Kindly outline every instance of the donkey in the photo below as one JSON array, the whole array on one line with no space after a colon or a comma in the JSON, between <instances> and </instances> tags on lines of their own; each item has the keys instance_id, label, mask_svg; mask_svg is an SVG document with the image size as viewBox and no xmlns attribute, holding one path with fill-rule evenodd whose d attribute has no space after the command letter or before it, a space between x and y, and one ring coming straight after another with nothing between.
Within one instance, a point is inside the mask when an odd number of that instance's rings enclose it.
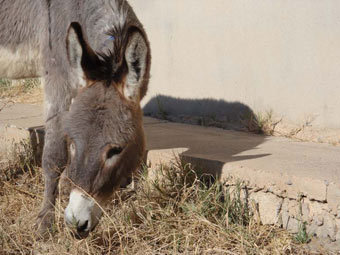
<instances>
[{"instance_id":1,"label":"donkey","mask_svg":"<svg viewBox=\"0 0 340 255\"><path fill-rule=\"evenodd\" d=\"M45 182L44 197L41 210L37 218L38 233L46 233L52 225L55 217L54 207L57 194L59 177L64 170L72 185L68 204L65 210L65 223L75 228L78 235L84 238L97 225L101 216L100 206L106 202L115 189L119 188L123 180L131 175L139 166L144 155L145 143L140 102L146 93L149 78L151 57L148 39L142 25L137 18L129 4L124 0L74 0L70 1L58 0L0 0L0 77L13 79L33 77L42 77L45 93L45 141L42 160Z\"/></svg>"}]
</instances>

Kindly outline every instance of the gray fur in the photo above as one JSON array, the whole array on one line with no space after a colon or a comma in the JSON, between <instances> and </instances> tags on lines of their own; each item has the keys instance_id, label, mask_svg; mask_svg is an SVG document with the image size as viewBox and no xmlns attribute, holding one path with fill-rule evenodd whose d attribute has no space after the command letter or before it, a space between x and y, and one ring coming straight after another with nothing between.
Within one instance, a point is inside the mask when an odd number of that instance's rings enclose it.
<instances>
[{"instance_id":1,"label":"gray fur","mask_svg":"<svg viewBox=\"0 0 340 255\"><path fill-rule=\"evenodd\" d=\"M45 104L46 134L42 161L45 177L44 201L38 217L38 226L41 232L45 232L54 220L54 207L59 177L62 171L67 167L67 174L73 183L100 201L105 200L120 183L122 179L130 175L140 165L144 152L144 135L142 125L142 112L138 101L146 94L150 67L150 52L148 40L142 26L128 3L124 0L0 0L0 61L9 61L5 71L0 69L0 75L5 75L10 78L43 77L45 92ZM78 45L83 45L69 34L73 32L69 25L73 22L81 25L85 45L97 55L102 62L108 64L99 70L102 74L110 66L106 59L113 59L112 69L122 68L120 73L114 71L112 80L96 77L97 73L85 68L81 59L84 53ZM26 55L20 56L25 63L34 63L37 67L29 70L16 68L12 55L20 50L39 53L29 59ZM107 170L103 162L107 151L116 146L123 151L117 154L114 166ZM75 157L68 159L68 143L74 143L76 148ZM108 40L110 31L114 31L115 42ZM138 66L134 69L130 61L137 59ZM81 78L86 82L85 88L81 88ZM130 27L135 27L137 32L131 32ZM127 62L124 66L124 57Z\"/></svg>"}]
</instances>

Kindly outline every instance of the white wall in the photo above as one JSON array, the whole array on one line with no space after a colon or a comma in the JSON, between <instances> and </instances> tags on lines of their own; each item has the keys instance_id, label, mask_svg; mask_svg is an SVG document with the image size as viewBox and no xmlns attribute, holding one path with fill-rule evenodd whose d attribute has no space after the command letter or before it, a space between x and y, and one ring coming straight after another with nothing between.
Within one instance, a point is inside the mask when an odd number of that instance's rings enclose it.
<instances>
[{"instance_id":1,"label":"white wall","mask_svg":"<svg viewBox=\"0 0 340 255\"><path fill-rule=\"evenodd\" d=\"M208 98L223 99L227 101L239 101L251 107L255 112L270 110L295 124L310 116L317 116L314 124L320 127L340 128L340 0L129 0L144 25L151 41L152 53L152 76L147 98L143 100L144 105L153 95L160 94L184 98Z\"/></svg>"}]
</instances>

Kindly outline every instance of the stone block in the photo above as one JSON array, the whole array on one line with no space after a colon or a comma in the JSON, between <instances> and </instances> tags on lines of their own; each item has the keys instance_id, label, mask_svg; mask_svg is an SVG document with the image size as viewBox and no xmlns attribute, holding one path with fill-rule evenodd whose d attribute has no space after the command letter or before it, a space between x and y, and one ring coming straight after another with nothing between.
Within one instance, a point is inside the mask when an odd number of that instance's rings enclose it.
<instances>
[{"instance_id":1,"label":"stone block","mask_svg":"<svg viewBox=\"0 0 340 255\"><path fill-rule=\"evenodd\" d=\"M336 241L337 237L337 228L336 223L334 217L330 214L326 214L322 216L322 223L320 220L321 218L317 219L313 219L311 226L307 228L307 231L313 234L314 233L317 237L321 238L325 238L330 240L332 241Z\"/></svg>"},{"instance_id":2,"label":"stone block","mask_svg":"<svg viewBox=\"0 0 340 255\"><path fill-rule=\"evenodd\" d=\"M310 212L309 216L314 220L317 217L321 215L322 217L325 213L329 213L329 208L327 204L318 202L316 201L309 201L305 203L308 203L309 205Z\"/></svg>"},{"instance_id":3,"label":"stone block","mask_svg":"<svg viewBox=\"0 0 340 255\"><path fill-rule=\"evenodd\" d=\"M293 233L297 233L299 230L299 226L300 228L301 221L300 221L296 219L291 217L288 222L287 229L288 230Z\"/></svg>"},{"instance_id":4,"label":"stone block","mask_svg":"<svg viewBox=\"0 0 340 255\"><path fill-rule=\"evenodd\" d=\"M338 184L330 183L327 190L327 202L331 210L334 215L337 215L338 218L340 218L340 185Z\"/></svg>"},{"instance_id":5,"label":"stone block","mask_svg":"<svg viewBox=\"0 0 340 255\"><path fill-rule=\"evenodd\" d=\"M251 193L250 195L250 199L252 199L257 203L261 221L264 224L277 224L278 222L278 218L280 210L282 205L283 199L276 196L271 193L257 192L255 193Z\"/></svg>"},{"instance_id":6,"label":"stone block","mask_svg":"<svg viewBox=\"0 0 340 255\"><path fill-rule=\"evenodd\" d=\"M336 241L337 229L336 223L334 218L331 214L327 214L324 218L324 226L321 228L324 233L323 234L323 235L327 235L331 241Z\"/></svg>"},{"instance_id":7,"label":"stone block","mask_svg":"<svg viewBox=\"0 0 340 255\"><path fill-rule=\"evenodd\" d=\"M336 242L337 240L340 244L340 220L338 219L335 220L337 229L336 238Z\"/></svg>"},{"instance_id":8,"label":"stone block","mask_svg":"<svg viewBox=\"0 0 340 255\"><path fill-rule=\"evenodd\" d=\"M302 212L302 220L306 222L310 222L311 220L310 216L310 212L309 203L307 203L304 201L303 201L301 206Z\"/></svg>"},{"instance_id":9,"label":"stone block","mask_svg":"<svg viewBox=\"0 0 340 255\"><path fill-rule=\"evenodd\" d=\"M296 200L286 199L283 202L282 207L282 211L286 211L290 217L299 218L300 218L300 213L299 204Z\"/></svg>"}]
</instances>

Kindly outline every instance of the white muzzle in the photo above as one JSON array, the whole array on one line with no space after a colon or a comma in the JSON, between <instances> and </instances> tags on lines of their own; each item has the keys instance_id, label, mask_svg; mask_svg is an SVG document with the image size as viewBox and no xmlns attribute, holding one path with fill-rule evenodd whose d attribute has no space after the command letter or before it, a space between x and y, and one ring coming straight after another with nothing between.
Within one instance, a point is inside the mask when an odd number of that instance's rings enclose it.
<instances>
[{"instance_id":1,"label":"white muzzle","mask_svg":"<svg viewBox=\"0 0 340 255\"><path fill-rule=\"evenodd\" d=\"M82 235L82 234L90 232L98 223L101 216L102 212L100 208L97 204L94 199L87 196L83 193L77 189L73 189L71 192L69 202L65 210L65 222L70 226L77 229L78 234Z\"/></svg>"}]
</instances>

